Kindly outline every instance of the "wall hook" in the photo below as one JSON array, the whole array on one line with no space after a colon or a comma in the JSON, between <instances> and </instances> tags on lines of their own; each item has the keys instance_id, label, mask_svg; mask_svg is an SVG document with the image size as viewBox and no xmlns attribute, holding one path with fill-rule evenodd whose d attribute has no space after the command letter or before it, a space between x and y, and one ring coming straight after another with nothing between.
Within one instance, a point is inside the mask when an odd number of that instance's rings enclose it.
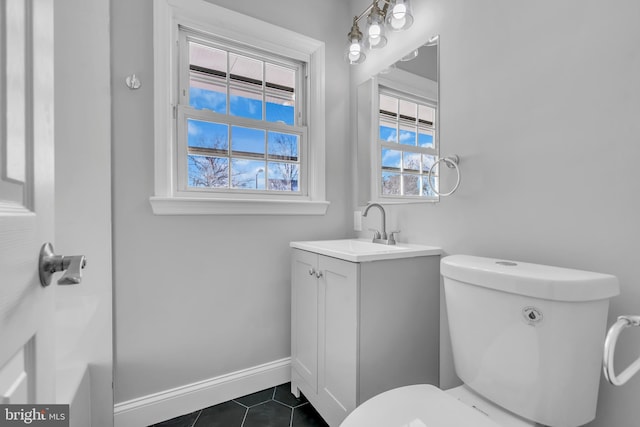
<instances>
[{"instance_id":1,"label":"wall hook","mask_svg":"<svg viewBox=\"0 0 640 427\"><path fill-rule=\"evenodd\" d=\"M126 84L129 89L134 90L140 88L141 84L141 82L138 78L135 73L133 75L127 76L125 80Z\"/></svg>"}]
</instances>

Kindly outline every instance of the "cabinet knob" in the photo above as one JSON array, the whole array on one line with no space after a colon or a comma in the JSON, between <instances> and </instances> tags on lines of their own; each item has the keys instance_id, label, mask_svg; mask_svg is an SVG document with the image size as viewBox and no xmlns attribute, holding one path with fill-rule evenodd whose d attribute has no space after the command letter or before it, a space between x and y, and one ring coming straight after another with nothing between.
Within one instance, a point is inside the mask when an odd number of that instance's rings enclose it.
<instances>
[{"instance_id":1,"label":"cabinet knob","mask_svg":"<svg viewBox=\"0 0 640 427\"><path fill-rule=\"evenodd\" d=\"M310 268L309 271L309 275L313 275L316 274L315 270L314 268Z\"/></svg>"},{"instance_id":2,"label":"cabinet knob","mask_svg":"<svg viewBox=\"0 0 640 427\"><path fill-rule=\"evenodd\" d=\"M316 273L316 277L319 278L321 278L323 275L322 271L317 271Z\"/></svg>"}]
</instances>

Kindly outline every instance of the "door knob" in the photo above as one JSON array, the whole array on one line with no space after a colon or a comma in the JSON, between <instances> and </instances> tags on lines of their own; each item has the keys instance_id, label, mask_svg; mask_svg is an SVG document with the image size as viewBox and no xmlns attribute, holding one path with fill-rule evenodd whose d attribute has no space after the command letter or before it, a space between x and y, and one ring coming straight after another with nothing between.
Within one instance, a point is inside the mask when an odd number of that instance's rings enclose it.
<instances>
[{"instance_id":1,"label":"door knob","mask_svg":"<svg viewBox=\"0 0 640 427\"><path fill-rule=\"evenodd\" d=\"M81 270L85 268L86 264L86 259L84 255L67 256L55 255L52 243L45 243L41 249L39 257L39 276L42 287L46 287L50 284L52 275L57 272L65 271L65 274L59 279L57 283L63 285L77 284L81 283L82 277Z\"/></svg>"}]
</instances>

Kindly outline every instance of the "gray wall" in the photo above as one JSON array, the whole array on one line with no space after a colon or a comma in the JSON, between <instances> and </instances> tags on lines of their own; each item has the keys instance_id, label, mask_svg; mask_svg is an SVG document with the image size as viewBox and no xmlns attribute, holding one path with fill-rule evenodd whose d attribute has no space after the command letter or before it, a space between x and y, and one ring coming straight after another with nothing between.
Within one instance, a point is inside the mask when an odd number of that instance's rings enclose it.
<instances>
[{"instance_id":1,"label":"gray wall","mask_svg":"<svg viewBox=\"0 0 640 427\"><path fill-rule=\"evenodd\" d=\"M82 283L76 286L56 286L57 330L56 353L58 368L89 365L91 387L92 421L93 426L110 426L113 422L112 370L113 366L112 333L111 198L111 120L110 111L109 0L56 0L54 6L55 24L55 228L55 252L62 255L84 254L87 258Z\"/></svg>"},{"instance_id":2,"label":"gray wall","mask_svg":"<svg viewBox=\"0 0 640 427\"><path fill-rule=\"evenodd\" d=\"M640 100L640 52L638 48L640 3L629 0L612 2L575 0L557 1L547 0L531 3L507 1L429 0L413 2L417 23L402 37L406 46L440 33L441 58L441 154L459 154L463 181L457 193L437 204L389 206L391 228L402 229L399 240L441 246L447 254L460 253L519 260L610 273L620 278L622 294L611 302L609 325L621 314L640 314L640 286L638 282L640 169L636 167L640 152ZM610 386L602 378L597 416L591 427L629 427L637 425L640 414L637 397L640 392L640 375L621 388ZM393 38L383 53L352 71L352 89L386 62L408 50ZM632 330L621 337L617 362L618 372L640 354L640 335ZM458 384L451 366L446 322L442 335L441 370L442 387Z\"/></svg>"},{"instance_id":3,"label":"gray wall","mask_svg":"<svg viewBox=\"0 0 640 427\"><path fill-rule=\"evenodd\" d=\"M148 199L153 193L153 91L152 1L111 0L113 143L114 240L116 365L115 400L121 402L290 356L290 302L289 241L343 237L351 225L350 187L344 184L349 168L349 70L342 57L349 20L346 4L339 0L305 3L280 0L267 2L220 0L215 3L326 42L326 104L327 197L331 204L326 216L153 216ZM134 72L142 80L142 88L132 92L124 86L124 78Z\"/></svg>"}]
</instances>

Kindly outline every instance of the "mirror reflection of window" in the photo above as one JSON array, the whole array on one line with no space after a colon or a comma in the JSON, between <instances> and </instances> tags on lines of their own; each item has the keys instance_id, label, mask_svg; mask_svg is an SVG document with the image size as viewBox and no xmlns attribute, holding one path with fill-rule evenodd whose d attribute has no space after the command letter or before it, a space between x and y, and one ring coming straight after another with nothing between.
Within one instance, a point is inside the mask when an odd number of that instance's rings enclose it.
<instances>
[{"instance_id":1,"label":"mirror reflection of window","mask_svg":"<svg viewBox=\"0 0 640 427\"><path fill-rule=\"evenodd\" d=\"M435 198L436 196L426 181L429 170L434 163L437 155L435 140L435 125L436 105L428 100L424 99L386 87L379 87L379 131L377 141L378 148L380 152L380 169L379 169L381 196ZM438 175L436 170L432 175L433 184L437 183Z\"/></svg>"}]
</instances>

